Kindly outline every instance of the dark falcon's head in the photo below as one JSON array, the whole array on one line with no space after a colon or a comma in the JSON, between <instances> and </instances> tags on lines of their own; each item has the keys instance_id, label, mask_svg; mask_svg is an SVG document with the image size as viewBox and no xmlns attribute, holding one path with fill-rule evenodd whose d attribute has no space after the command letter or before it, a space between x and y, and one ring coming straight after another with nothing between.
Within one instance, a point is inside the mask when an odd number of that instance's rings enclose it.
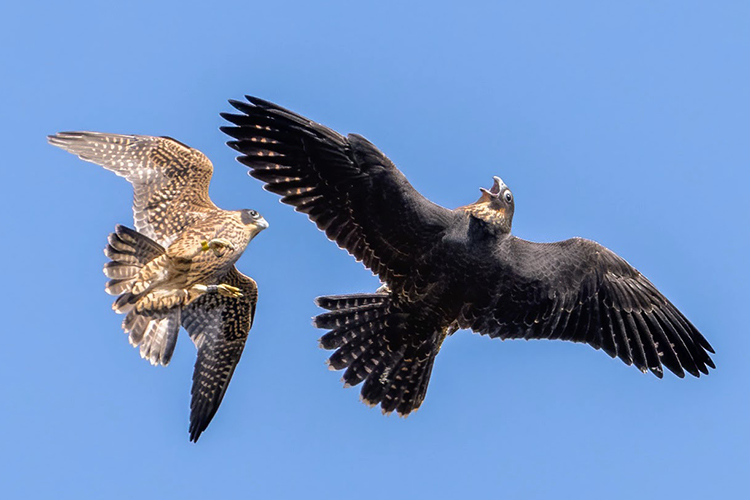
<instances>
[{"instance_id":1,"label":"dark falcon's head","mask_svg":"<svg viewBox=\"0 0 750 500\"><path fill-rule=\"evenodd\" d=\"M494 176L494 184L490 189L480 188L481 196L475 203L462 207L467 213L504 233L509 233L511 230L512 220L514 212L514 200L512 192L510 190L499 177Z\"/></svg>"}]
</instances>

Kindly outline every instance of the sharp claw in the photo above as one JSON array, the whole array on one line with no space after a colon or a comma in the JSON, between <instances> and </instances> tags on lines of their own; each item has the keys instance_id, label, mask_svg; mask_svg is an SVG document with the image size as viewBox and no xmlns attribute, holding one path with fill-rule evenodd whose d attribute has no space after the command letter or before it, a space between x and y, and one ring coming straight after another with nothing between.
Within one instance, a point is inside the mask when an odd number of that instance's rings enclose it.
<instances>
[{"instance_id":1,"label":"sharp claw","mask_svg":"<svg viewBox=\"0 0 750 500\"><path fill-rule=\"evenodd\" d=\"M220 284L222 285L218 285L218 290L220 294L232 298L241 298L243 295L240 289L236 287L230 285L224 284Z\"/></svg>"}]
</instances>

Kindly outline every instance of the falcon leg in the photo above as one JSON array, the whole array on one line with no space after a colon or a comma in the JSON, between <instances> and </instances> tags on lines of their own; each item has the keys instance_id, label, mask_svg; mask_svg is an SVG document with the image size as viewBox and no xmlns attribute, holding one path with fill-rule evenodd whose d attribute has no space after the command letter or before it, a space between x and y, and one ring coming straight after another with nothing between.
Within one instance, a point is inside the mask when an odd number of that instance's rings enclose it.
<instances>
[{"instance_id":1,"label":"falcon leg","mask_svg":"<svg viewBox=\"0 0 750 500\"><path fill-rule=\"evenodd\" d=\"M190 289L191 292L194 292L200 295L207 293L208 293L213 290L209 289L215 287L215 285L210 287L205 285L199 284L195 284L197 285L193 285Z\"/></svg>"},{"instance_id":2,"label":"falcon leg","mask_svg":"<svg viewBox=\"0 0 750 500\"><path fill-rule=\"evenodd\" d=\"M207 293L215 293L232 298L239 298L243 296L241 289L227 284L211 285L207 286L201 284L197 284L189 289L199 295Z\"/></svg>"}]
</instances>

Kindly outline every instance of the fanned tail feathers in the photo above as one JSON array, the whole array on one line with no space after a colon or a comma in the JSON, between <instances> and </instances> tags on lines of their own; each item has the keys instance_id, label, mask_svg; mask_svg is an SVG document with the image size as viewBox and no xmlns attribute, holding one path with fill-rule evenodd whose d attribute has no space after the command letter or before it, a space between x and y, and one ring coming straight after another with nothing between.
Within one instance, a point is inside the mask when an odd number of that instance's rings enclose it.
<instances>
[{"instance_id":1,"label":"fanned tail feathers","mask_svg":"<svg viewBox=\"0 0 750 500\"><path fill-rule=\"evenodd\" d=\"M175 347L181 320L181 308L173 308L164 313L138 314L133 308L140 297L130 292L139 273L145 265L166 252L162 246L140 233L124 226L117 225L114 233L110 234L104 252L111 261L105 264L103 271L109 279L105 287L107 293L118 296L112 307L118 313L127 314L122 323L123 330L129 334L129 342L135 347L140 346L140 355L154 365L167 365L170 361Z\"/></svg>"},{"instance_id":2,"label":"fanned tail feathers","mask_svg":"<svg viewBox=\"0 0 750 500\"><path fill-rule=\"evenodd\" d=\"M426 337L420 336L409 327L408 315L393 308L388 294L376 293L321 297L316 300L319 306L329 310L314 319L315 327L331 330L320 339L321 348L335 350L327 362L332 370L346 369L342 378L346 388L364 382L361 392L361 399L370 406L380 405L384 414L395 411L402 417L419 408L425 397L435 357L439 348L440 337L436 333Z\"/></svg>"},{"instance_id":3,"label":"fanned tail feathers","mask_svg":"<svg viewBox=\"0 0 750 500\"><path fill-rule=\"evenodd\" d=\"M177 341L181 318L181 308L173 308L163 316L150 316L139 314L134 311L130 311L123 321L122 326L124 331L129 334L129 342L135 347L140 346L140 354L142 358L146 359L153 365L167 365L170 361Z\"/></svg>"},{"instance_id":4,"label":"fanned tail feathers","mask_svg":"<svg viewBox=\"0 0 750 500\"><path fill-rule=\"evenodd\" d=\"M106 276L110 278L105 287L106 292L112 295L119 295L130 291L135 277L147 263L165 252L164 247L136 231L121 225L117 225L114 232L109 235L107 245L104 250L105 255L112 261L105 264L103 271Z\"/></svg>"}]
</instances>

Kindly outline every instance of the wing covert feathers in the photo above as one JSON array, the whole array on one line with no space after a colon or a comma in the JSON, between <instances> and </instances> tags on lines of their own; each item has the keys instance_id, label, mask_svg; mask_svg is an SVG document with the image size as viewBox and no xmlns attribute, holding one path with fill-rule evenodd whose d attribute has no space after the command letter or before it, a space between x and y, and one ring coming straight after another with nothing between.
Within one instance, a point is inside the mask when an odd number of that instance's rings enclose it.
<instances>
[{"instance_id":1,"label":"wing covert feathers","mask_svg":"<svg viewBox=\"0 0 750 500\"><path fill-rule=\"evenodd\" d=\"M211 162L200 151L190 148L172 138L134 135L124 135L93 132L61 132L48 137L49 143L73 154L86 161L100 165L129 181L133 185L134 193L133 206L135 229L166 247L176 234L192 222L198 213L216 209L207 193L213 169Z\"/></svg>"}]
</instances>

